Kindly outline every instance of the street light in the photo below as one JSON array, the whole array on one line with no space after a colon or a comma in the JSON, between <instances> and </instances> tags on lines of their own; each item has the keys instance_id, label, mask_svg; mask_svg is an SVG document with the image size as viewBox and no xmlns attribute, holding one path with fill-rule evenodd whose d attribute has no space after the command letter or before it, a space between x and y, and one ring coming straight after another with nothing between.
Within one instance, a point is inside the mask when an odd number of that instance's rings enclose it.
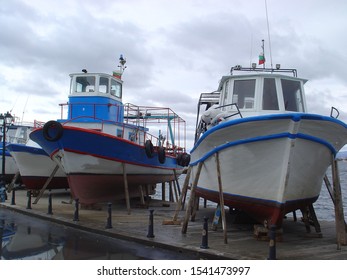
<instances>
[{"instance_id":1,"label":"street light","mask_svg":"<svg viewBox=\"0 0 347 280\"><path fill-rule=\"evenodd\" d=\"M0 114L0 123L2 135L2 172L0 184L0 201L3 202L5 197L6 197L6 183L5 176L6 178L5 169L5 159L6 151L5 153L6 139L6 133L8 129L8 127L11 123L13 119L13 116L8 112L5 114Z\"/></svg>"}]
</instances>

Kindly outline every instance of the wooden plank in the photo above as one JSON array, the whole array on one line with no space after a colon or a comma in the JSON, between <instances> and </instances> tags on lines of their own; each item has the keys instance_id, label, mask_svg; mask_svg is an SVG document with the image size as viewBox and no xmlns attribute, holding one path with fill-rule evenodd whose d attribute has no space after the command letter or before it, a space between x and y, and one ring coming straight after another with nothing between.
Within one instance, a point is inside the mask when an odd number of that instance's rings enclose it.
<instances>
[{"instance_id":1,"label":"wooden plank","mask_svg":"<svg viewBox=\"0 0 347 280\"><path fill-rule=\"evenodd\" d=\"M194 201L195 195L195 190L197 186L201 171L203 163L204 162L199 162L197 168L197 169L193 182L190 194L190 196L186 210L186 212L184 220L182 227L182 232L184 235L187 231L189 217L191 212L191 208Z\"/></svg>"},{"instance_id":2,"label":"wooden plank","mask_svg":"<svg viewBox=\"0 0 347 280\"><path fill-rule=\"evenodd\" d=\"M162 185L162 201L166 201L166 193L165 186L165 182L163 182Z\"/></svg>"},{"instance_id":3,"label":"wooden plank","mask_svg":"<svg viewBox=\"0 0 347 280\"><path fill-rule=\"evenodd\" d=\"M335 211L336 233L338 247L339 249L341 245L347 245L347 238L345 222L344 217L343 205L342 201L341 188L339 175L337 162L334 157L333 155L332 157L332 175L333 179L334 195L335 204L334 205Z\"/></svg>"},{"instance_id":4,"label":"wooden plank","mask_svg":"<svg viewBox=\"0 0 347 280\"><path fill-rule=\"evenodd\" d=\"M143 186L141 185L139 185L140 199L141 205L145 205L144 194L143 190Z\"/></svg>"},{"instance_id":5,"label":"wooden plank","mask_svg":"<svg viewBox=\"0 0 347 280\"><path fill-rule=\"evenodd\" d=\"M11 181L11 182L8 187L7 192L11 192L14 187L15 183L17 180L20 174L19 170L17 173L16 171L16 173Z\"/></svg>"},{"instance_id":6,"label":"wooden plank","mask_svg":"<svg viewBox=\"0 0 347 280\"><path fill-rule=\"evenodd\" d=\"M179 196L181 194L181 190L180 185L178 179L177 173L175 169L173 170L174 174L174 179L175 177L174 181L175 180L178 192Z\"/></svg>"},{"instance_id":7,"label":"wooden plank","mask_svg":"<svg viewBox=\"0 0 347 280\"><path fill-rule=\"evenodd\" d=\"M220 206L221 210L222 222L223 231L224 243L226 244L228 243L227 238L227 232L226 221L224 205L224 199L222 183L221 176L220 165L219 158L219 154L218 151L215 155L216 164L217 168L217 173L219 192Z\"/></svg>"},{"instance_id":8,"label":"wooden plank","mask_svg":"<svg viewBox=\"0 0 347 280\"><path fill-rule=\"evenodd\" d=\"M44 185L41 189L40 192L33 203L33 204L37 204L37 203L42 196L47 187L51 181L58 170L59 169L59 165L57 164L53 170L50 176L47 180Z\"/></svg>"},{"instance_id":9,"label":"wooden plank","mask_svg":"<svg viewBox=\"0 0 347 280\"><path fill-rule=\"evenodd\" d=\"M126 168L125 163L122 163L123 171L124 188L125 192L125 196L126 204L128 212L129 215L131 213L130 202L129 192L128 185L126 170Z\"/></svg>"},{"instance_id":10,"label":"wooden plank","mask_svg":"<svg viewBox=\"0 0 347 280\"><path fill-rule=\"evenodd\" d=\"M326 174L324 177L324 181L327 189L332 200L335 205L334 191L328 178Z\"/></svg>"},{"instance_id":11,"label":"wooden plank","mask_svg":"<svg viewBox=\"0 0 347 280\"><path fill-rule=\"evenodd\" d=\"M185 199L188 188L191 172L191 167L189 167L187 171L187 172L183 186L182 191L177 202L175 212L172 220L165 220L163 221L163 225L176 225L181 223L181 221L178 221L178 215L180 210L181 210L183 203Z\"/></svg>"}]
</instances>

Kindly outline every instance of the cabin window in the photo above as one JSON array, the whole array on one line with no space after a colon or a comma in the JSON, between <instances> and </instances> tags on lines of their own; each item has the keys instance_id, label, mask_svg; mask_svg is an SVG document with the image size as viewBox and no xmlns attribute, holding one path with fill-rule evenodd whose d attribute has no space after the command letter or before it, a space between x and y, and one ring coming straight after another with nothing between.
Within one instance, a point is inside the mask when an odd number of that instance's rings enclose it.
<instances>
[{"instance_id":1,"label":"cabin window","mask_svg":"<svg viewBox=\"0 0 347 280\"><path fill-rule=\"evenodd\" d=\"M111 80L111 93L112 95L117 97L120 98L122 97L122 87L120 83L114 80Z\"/></svg>"},{"instance_id":2,"label":"cabin window","mask_svg":"<svg viewBox=\"0 0 347 280\"><path fill-rule=\"evenodd\" d=\"M123 130L121 129L117 129L117 137L122 137L123 133Z\"/></svg>"},{"instance_id":3,"label":"cabin window","mask_svg":"<svg viewBox=\"0 0 347 280\"><path fill-rule=\"evenodd\" d=\"M108 90L109 84L109 79L105 77L100 77L99 84L99 92L102 93L107 93L110 91Z\"/></svg>"},{"instance_id":4,"label":"cabin window","mask_svg":"<svg viewBox=\"0 0 347 280\"><path fill-rule=\"evenodd\" d=\"M77 92L94 92L95 90L95 76L82 76L80 77L76 77L76 81L74 91Z\"/></svg>"},{"instance_id":5,"label":"cabin window","mask_svg":"<svg viewBox=\"0 0 347 280\"><path fill-rule=\"evenodd\" d=\"M300 81L281 79L281 83L282 87L284 102L285 110L288 111L295 111L302 112L303 110L303 102L301 89L301 85Z\"/></svg>"},{"instance_id":6,"label":"cabin window","mask_svg":"<svg viewBox=\"0 0 347 280\"><path fill-rule=\"evenodd\" d=\"M250 109L254 108L255 85L255 79L251 79L247 80L235 80L234 82L233 97L232 103L237 103L238 107L241 109Z\"/></svg>"},{"instance_id":7,"label":"cabin window","mask_svg":"<svg viewBox=\"0 0 347 280\"><path fill-rule=\"evenodd\" d=\"M264 79L263 92L263 97L262 106L263 110L279 110L279 108L277 94L275 79L273 78L266 78Z\"/></svg>"},{"instance_id":8,"label":"cabin window","mask_svg":"<svg viewBox=\"0 0 347 280\"><path fill-rule=\"evenodd\" d=\"M136 138L136 133L133 131L132 131L128 133L128 139L133 142L135 142Z\"/></svg>"}]
</instances>

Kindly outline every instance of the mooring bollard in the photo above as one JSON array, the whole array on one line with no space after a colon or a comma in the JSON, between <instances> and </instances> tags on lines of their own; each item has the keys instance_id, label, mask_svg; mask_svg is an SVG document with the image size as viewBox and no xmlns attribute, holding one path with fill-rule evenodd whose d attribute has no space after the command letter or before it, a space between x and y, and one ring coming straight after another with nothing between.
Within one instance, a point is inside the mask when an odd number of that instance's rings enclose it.
<instances>
[{"instance_id":1,"label":"mooring bollard","mask_svg":"<svg viewBox=\"0 0 347 280\"><path fill-rule=\"evenodd\" d=\"M269 244L269 256L268 260L276 260L276 227L275 225L271 225L270 227L269 236L270 239Z\"/></svg>"},{"instance_id":2,"label":"mooring bollard","mask_svg":"<svg viewBox=\"0 0 347 280\"><path fill-rule=\"evenodd\" d=\"M200 248L204 249L208 249L209 248L208 245L208 218L206 217L204 217L204 221L202 235L202 242Z\"/></svg>"},{"instance_id":3,"label":"mooring bollard","mask_svg":"<svg viewBox=\"0 0 347 280\"><path fill-rule=\"evenodd\" d=\"M16 205L15 200L15 189L12 189L12 196L11 201L11 205Z\"/></svg>"},{"instance_id":4,"label":"mooring bollard","mask_svg":"<svg viewBox=\"0 0 347 280\"><path fill-rule=\"evenodd\" d=\"M77 197L75 200L75 208L73 221L79 221L79 200Z\"/></svg>"},{"instance_id":5,"label":"mooring bollard","mask_svg":"<svg viewBox=\"0 0 347 280\"><path fill-rule=\"evenodd\" d=\"M48 213L46 213L52 215L53 214L52 209L52 195L50 192L49 196L48 207Z\"/></svg>"},{"instance_id":6,"label":"mooring bollard","mask_svg":"<svg viewBox=\"0 0 347 280\"><path fill-rule=\"evenodd\" d=\"M108 215L106 227L108 229L112 228L112 203L109 202L108 205Z\"/></svg>"},{"instance_id":7,"label":"mooring bollard","mask_svg":"<svg viewBox=\"0 0 347 280\"><path fill-rule=\"evenodd\" d=\"M32 209L31 204L31 191L27 191L27 199L28 197L27 201L27 205L26 209Z\"/></svg>"},{"instance_id":8,"label":"mooring bollard","mask_svg":"<svg viewBox=\"0 0 347 280\"><path fill-rule=\"evenodd\" d=\"M153 214L154 210L150 210L149 221L148 232L147 237L149 238L153 238L155 237L154 232L153 218Z\"/></svg>"}]
</instances>

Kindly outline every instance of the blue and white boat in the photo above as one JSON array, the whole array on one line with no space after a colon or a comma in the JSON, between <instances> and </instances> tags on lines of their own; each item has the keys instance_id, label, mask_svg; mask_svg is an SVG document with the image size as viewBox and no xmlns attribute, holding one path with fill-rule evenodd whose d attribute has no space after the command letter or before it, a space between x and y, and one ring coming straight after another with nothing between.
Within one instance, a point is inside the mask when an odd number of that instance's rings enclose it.
<instances>
[{"instance_id":1,"label":"blue and white boat","mask_svg":"<svg viewBox=\"0 0 347 280\"><path fill-rule=\"evenodd\" d=\"M100 202L107 202L126 197L126 188L130 197L139 196L141 186L144 193L153 193L155 184L174 180L189 163L189 157L185 149L185 121L169 108L160 108L148 106L138 106L131 104L123 104L122 99L123 90L121 76L124 69L125 60L121 56L120 63L120 71L116 71L111 75L100 73L89 73L85 70L81 73L71 74L71 85L68 103L61 106L68 106L67 118L48 122L42 128L35 130L30 134L30 138L39 144L55 162L59 164L67 176L71 192L74 198L78 198L82 204L92 204Z\"/></svg>"},{"instance_id":2,"label":"blue and white boat","mask_svg":"<svg viewBox=\"0 0 347 280\"><path fill-rule=\"evenodd\" d=\"M298 78L296 69L284 69L244 68L237 66L231 69L231 75L223 76L216 92L202 94L199 101L195 144L191 152L192 175L196 177L199 164L202 168L197 187L196 194L201 197L219 203L219 186L217 178L216 161L219 161L221 183L225 205L244 211L261 223L280 226L286 213L299 209L305 210L307 206L315 202L320 194L323 178L327 169L338 152L347 142L347 124L333 117L307 113L304 86L307 80ZM243 71L238 75L233 75L236 70Z\"/></svg>"}]
</instances>

